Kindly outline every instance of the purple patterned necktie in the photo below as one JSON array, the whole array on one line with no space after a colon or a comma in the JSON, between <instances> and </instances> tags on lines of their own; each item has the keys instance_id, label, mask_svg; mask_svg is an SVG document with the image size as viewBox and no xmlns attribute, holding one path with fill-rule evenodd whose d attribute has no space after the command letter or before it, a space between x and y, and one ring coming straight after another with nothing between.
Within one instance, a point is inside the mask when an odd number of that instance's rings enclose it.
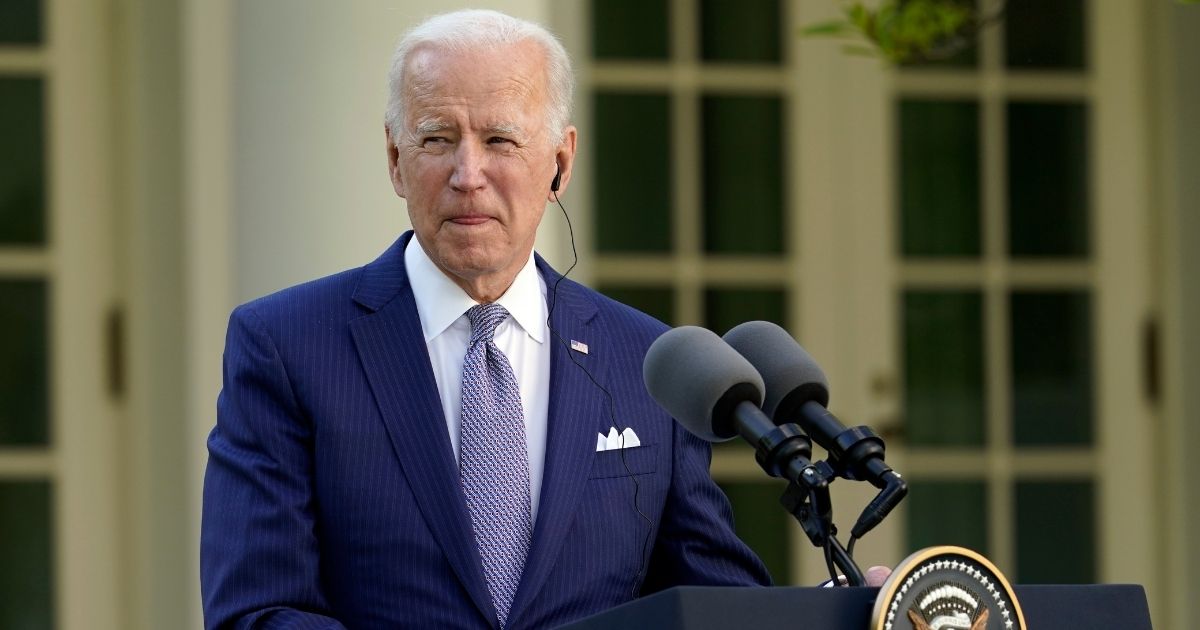
<instances>
[{"instance_id":1,"label":"purple patterned necktie","mask_svg":"<svg viewBox=\"0 0 1200 630\"><path fill-rule=\"evenodd\" d=\"M510 608L521 577L532 536L529 471L522 405L517 381L508 360L493 341L494 330L510 315L499 303L472 306L466 313L471 323L471 335L464 363L462 386L460 477L487 583L501 627L505 626Z\"/></svg>"}]
</instances>

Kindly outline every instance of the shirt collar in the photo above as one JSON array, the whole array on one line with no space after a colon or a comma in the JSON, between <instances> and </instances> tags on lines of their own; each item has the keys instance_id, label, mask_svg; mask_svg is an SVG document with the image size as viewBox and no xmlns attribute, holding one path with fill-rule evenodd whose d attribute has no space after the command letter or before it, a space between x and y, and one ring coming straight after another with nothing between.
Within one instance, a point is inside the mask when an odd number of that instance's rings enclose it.
<instances>
[{"instance_id":1,"label":"shirt collar","mask_svg":"<svg viewBox=\"0 0 1200 630\"><path fill-rule=\"evenodd\" d=\"M426 343L440 335L477 303L432 262L414 234L405 250L405 266L414 297ZM505 307L520 327L536 342L543 343L546 329L546 286L538 273L532 253L508 289L496 302Z\"/></svg>"}]
</instances>

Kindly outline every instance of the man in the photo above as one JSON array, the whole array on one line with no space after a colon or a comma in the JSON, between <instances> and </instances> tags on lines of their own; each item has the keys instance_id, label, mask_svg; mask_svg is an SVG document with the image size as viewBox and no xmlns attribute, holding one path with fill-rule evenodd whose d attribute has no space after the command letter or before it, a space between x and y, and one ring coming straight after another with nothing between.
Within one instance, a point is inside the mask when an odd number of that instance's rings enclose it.
<instances>
[{"instance_id":1,"label":"man","mask_svg":"<svg viewBox=\"0 0 1200 630\"><path fill-rule=\"evenodd\" d=\"M239 307L231 316L217 424L209 440L201 556L206 625L211 628L548 627L591 614L643 594L678 584L769 584L764 566L732 532L728 502L708 477L709 448L675 424L644 392L640 368L646 349L666 326L560 276L532 252L545 203L570 185L577 132L568 122L572 72L562 46L541 27L493 12L469 11L434 17L405 36L394 55L386 127L389 172L397 195L406 199L413 229L367 266L286 290Z\"/></svg>"}]
</instances>

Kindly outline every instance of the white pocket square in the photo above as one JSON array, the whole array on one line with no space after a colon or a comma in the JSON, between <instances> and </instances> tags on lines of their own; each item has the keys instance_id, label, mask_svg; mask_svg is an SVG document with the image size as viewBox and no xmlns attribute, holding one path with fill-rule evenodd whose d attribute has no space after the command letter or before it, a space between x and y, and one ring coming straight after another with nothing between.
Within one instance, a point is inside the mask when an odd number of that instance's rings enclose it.
<instances>
[{"instance_id":1,"label":"white pocket square","mask_svg":"<svg viewBox=\"0 0 1200 630\"><path fill-rule=\"evenodd\" d=\"M609 450L618 450L622 448L630 448L640 446L640 441L635 432L630 428L625 428L619 435L615 426L611 427L607 436L598 432L596 451L599 452Z\"/></svg>"}]
</instances>

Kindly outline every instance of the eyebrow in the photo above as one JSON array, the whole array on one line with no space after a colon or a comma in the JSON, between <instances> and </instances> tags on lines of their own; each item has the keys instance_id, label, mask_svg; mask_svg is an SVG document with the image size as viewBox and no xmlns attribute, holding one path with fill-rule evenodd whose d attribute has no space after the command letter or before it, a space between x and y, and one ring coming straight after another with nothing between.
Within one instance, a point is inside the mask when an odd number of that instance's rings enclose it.
<instances>
[{"instance_id":1,"label":"eyebrow","mask_svg":"<svg viewBox=\"0 0 1200 630\"><path fill-rule=\"evenodd\" d=\"M487 128L488 133L493 133L509 135L520 135L522 131L520 127L514 124L508 123L498 123Z\"/></svg>"},{"instance_id":2,"label":"eyebrow","mask_svg":"<svg viewBox=\"0 0 1200 630\"><path fill-rule=\"evenodd\" d=\"M422 135L441 132L453 128L453 125L444 121L436 120L426 120L418 123L415 130L418 135ZM518 125L511 123L498 123L489 126L484 131L488 134L495 134L519 136L524 136L523 129Z\"/></svg>"},{"instance_id":3,"label":"eyebrow","mask_svg":"<svg viewBox=\"0 0 1200 630\"><path fill-rule=\"evenodd\" d=\"M442 121L430 120L432 121L421 121L416 127L416 132L419 134L436 133L450 128L449 124Z\"/></svg>"}]
</instances>

